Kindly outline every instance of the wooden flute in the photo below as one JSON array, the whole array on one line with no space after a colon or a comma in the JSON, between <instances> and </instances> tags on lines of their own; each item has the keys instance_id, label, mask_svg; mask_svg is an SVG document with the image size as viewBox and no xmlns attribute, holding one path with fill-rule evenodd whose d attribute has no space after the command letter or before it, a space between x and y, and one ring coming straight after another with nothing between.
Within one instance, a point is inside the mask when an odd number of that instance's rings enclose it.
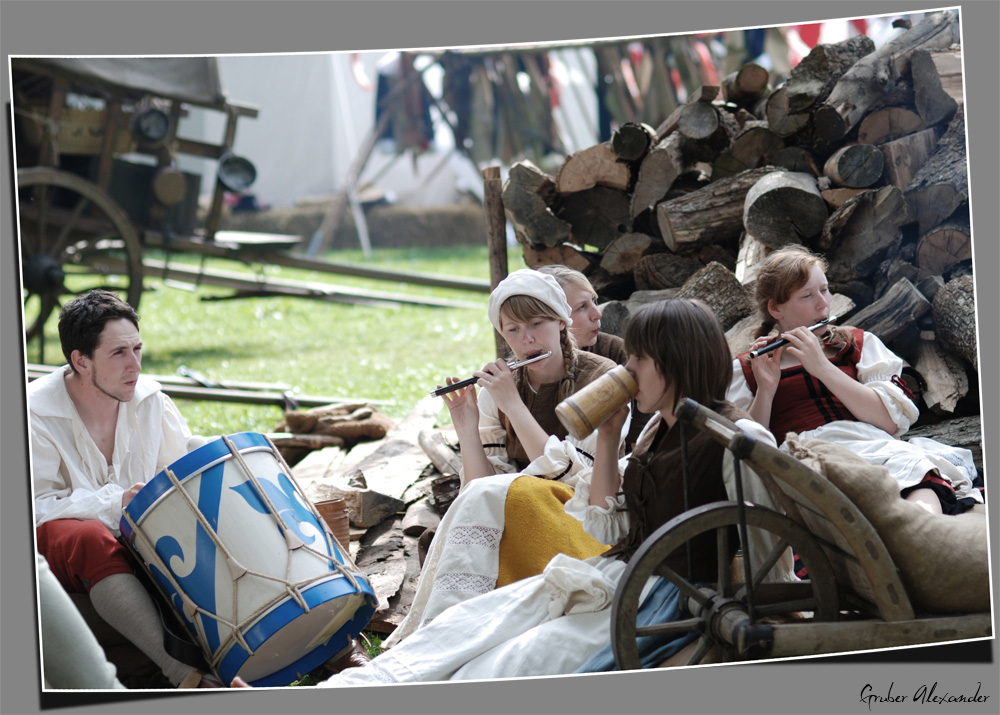
<instances>
[{"instance_id":1,"label":"wooden flute","mask_svg":"<svg viewBox=\"0 0 1000 715\"><path fill-rule=\"evenodd\" d=\"M758 349L749 352L749 358L753 359L769 352L788 343L786 339L779 338ZM816 323L808 328L810 332L826 324L835 322L838 316L829 316L829 317Z\"/></svg>"},{"instance_id":2,"label":"wooden flute","mask_svg":"<svg viewBox=\"0 0 1000 715\"><path fill-rule=\"evenodd\" d=\"M479 378L474 376L454 383L446 386L440 387L430 392L431 395L436 397L476 383ZM551 350L521 361L508 362L508 367L512 370L552 356Z\"/></svg>"}]
</instances>

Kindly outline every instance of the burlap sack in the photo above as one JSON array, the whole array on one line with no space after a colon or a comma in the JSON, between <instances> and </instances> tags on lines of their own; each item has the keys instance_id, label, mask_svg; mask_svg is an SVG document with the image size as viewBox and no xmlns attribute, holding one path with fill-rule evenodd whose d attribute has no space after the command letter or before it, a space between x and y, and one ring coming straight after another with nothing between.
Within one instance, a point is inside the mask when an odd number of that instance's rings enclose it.
<instances>
[{"instance_id":1,"label":"burlap sack","mask_svg":"<svg viewBox=\"0 0 1000 715\"><path fill-rule=\"evenodd\" d=\"M850 498L876 529L901 573L901 578L915 610L933 613L968 613L990 611L989 563L985 511L981 506L960 516L934 515L917 505L900 498L897 484L884 467L871 465L844 446L813 438L801 440L791 432L786 441L790 454L829 480Z\"/></svg>"}]
</instances>

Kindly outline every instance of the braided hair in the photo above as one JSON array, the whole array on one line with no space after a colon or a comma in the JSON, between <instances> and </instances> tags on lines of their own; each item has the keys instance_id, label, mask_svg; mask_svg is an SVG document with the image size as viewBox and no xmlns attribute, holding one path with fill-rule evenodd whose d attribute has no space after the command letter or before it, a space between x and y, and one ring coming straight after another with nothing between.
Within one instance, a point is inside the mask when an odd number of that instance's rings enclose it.
<instances>
[{"instance_id":1,"label":"braided hair","mask_svg":"<svg viewBox=\"0 0 1000 715\"><path fill-rule=\"evenodd\" d=\"M501 316L520 322L528 322L539 319L548 320L563 320L547 303L529 295L519 294L510 297L501 305ZM556 395L560 401L576 392L577 363L575 338L565 326L560 332L560 343L563 361L563 375ZM517 371L514 375L515 384L522 399L526 398L530 389L524 371Z\"/></svg>"}]
</instances>

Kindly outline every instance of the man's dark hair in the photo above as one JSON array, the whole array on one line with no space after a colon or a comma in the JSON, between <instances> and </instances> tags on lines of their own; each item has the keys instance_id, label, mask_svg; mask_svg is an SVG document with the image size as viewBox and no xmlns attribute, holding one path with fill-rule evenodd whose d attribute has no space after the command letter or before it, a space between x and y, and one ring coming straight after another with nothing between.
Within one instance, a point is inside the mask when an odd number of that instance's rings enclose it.
<instances>
[{"instance_id":1,"label":"man's dark hair","mask_svg":"<svg viewBox=\"0 0 1000 715\"><path fill-rule=\"evenodd\" d=\"M58 330L63 353L73 370L71 356L74 350L79 350L82 355L91 358L99 343L100 336L107 322L123 318L128 320L138 329L139 316L131 306L112 292L101 290L93 290L79 296L64 306L59 317Z\"/></svg>"}]
</instances>

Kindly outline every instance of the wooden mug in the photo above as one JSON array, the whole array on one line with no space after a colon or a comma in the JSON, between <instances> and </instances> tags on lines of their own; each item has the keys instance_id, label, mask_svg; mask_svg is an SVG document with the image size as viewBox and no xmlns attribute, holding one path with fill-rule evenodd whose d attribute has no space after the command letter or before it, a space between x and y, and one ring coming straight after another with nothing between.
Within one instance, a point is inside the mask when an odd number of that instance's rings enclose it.
<instances>
[{"instance_id":1,"label":"wooden mug","mask_svg":"<svg viewBox=\"0 0 1000 715\"><path fill-rule=\"evenodd\" d=\"M574 438L581 440L585 438L633 397L638 392L638 385L630 373L623 366L619 365L614 368L561 402L555 409L556 414L562 424Z\"/></svg>"}]
</instances>

